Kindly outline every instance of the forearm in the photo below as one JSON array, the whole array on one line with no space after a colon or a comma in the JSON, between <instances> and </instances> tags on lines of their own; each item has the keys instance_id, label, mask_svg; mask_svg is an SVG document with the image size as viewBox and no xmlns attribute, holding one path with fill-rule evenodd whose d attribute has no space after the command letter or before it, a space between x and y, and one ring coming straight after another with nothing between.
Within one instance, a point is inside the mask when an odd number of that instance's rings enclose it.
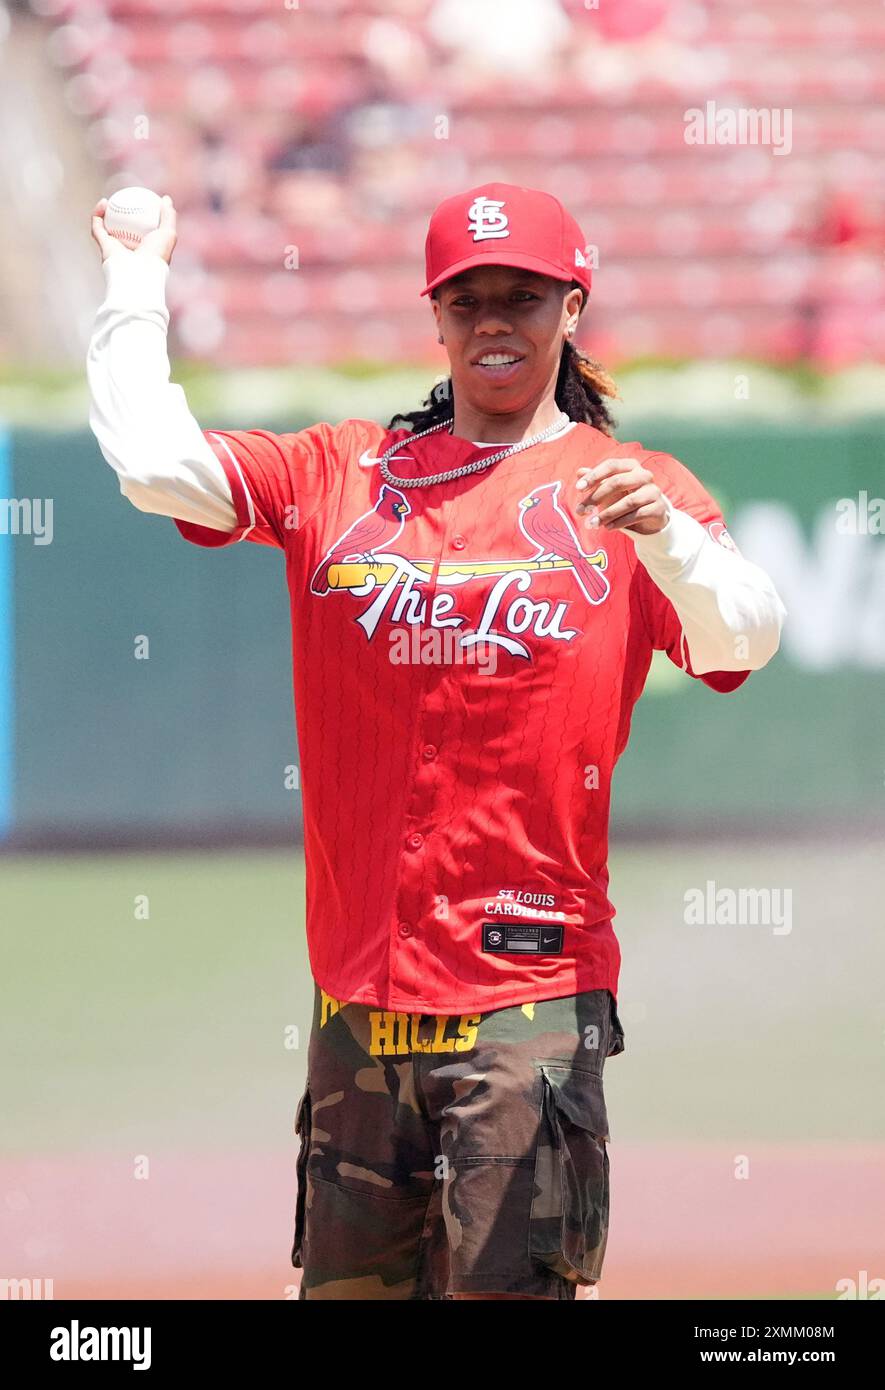
<instances>
[{"instance_id":1,"label":"forearm","mask_svg":"<svg viewBox=\"0 0 885 1390\"><path fill-rule=\"evenodd\" d=\"M113 254L103 262L107 293L98 311L87 357L90 404L89 422L106 460L119 476L121 492L139 509L226 531L234 529L237 522L227 478L189 409L182 387L171 383L166 341L169 318L164 292L170 266L159 255Z\"/></svg>"},{"instance_id":2,"label":"forearm","mask_svg":"<svg viewBox=\"0 0 885 1390\"><path fill-rule=\"evenodd\" d=\"M646 536L628 531L639 559L656 585L671 602L681 622L693 672L699 674L716 671L756 670L764 666L777 651L786 611L768 575L760 567L714 541L704 527L690 515L670 505L670 519L661 532Z\"/></svg>"}]
</instances>

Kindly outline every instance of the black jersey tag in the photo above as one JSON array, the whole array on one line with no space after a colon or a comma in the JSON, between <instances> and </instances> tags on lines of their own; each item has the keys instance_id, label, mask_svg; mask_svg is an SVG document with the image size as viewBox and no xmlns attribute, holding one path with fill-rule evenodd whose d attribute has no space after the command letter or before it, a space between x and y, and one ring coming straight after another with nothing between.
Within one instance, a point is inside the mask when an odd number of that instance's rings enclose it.
<instances>
[{"instance_id":1,"label":"black jersey tag","mask_svg":"<svg viewBox=\"0 0 885 1390\"><path fill-rule=\"evenodd\" d=\"M564 930L562 926L500 924L485 922L482 927L483 937L483 951L512 954L562 954Z\"/></svg>"}]
</instances>

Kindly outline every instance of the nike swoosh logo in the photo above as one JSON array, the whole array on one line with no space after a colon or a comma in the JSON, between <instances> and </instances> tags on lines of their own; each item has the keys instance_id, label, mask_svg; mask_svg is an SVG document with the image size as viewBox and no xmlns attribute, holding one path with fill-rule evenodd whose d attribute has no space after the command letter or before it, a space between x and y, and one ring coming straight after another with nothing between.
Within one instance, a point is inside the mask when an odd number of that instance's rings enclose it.
<instances>
[{"instance_id":1,"label":"nike swoosh logo","mask_svg":"<svg viewBox=\"0 0 885 1390\"><path fill-rule=\"evenodd\" d=\"M542 944L546 945L555 943L558 939L558 936L554 936L547 938L543 938Z\"/></svg>"},{"instance_id":2,"label":"nike swoosh logo","mask_svg":"<svg viewBox=\"0 0 885 1390\"><path fill-rule=\"evenodd\" d=\"M363 451L358 460L359 466L367 468L379 464L380 460L378 458L370 456L368 451ZM398 456L394 455L390 461L412 461L411 456Z\"/></svg>"}]
</instances>

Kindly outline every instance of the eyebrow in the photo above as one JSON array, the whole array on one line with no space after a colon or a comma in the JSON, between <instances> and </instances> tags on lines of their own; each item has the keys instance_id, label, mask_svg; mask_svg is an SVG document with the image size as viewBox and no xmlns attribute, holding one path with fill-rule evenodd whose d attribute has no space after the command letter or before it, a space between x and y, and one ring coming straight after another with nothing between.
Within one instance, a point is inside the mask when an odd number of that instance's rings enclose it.
<instances>
[{"instance_id":1,"label":"eyebrow","mask_svg":"<svg viewBox=\"0 0 885 1390\"><path fill-rule=\"evenodd\" d=\"M511 287L523 284L530 284L537 287L541 281L545 278L536 272L526 271L518 274L508 282ZM461 280L460 276L454 276L448 286L451 291L456 293L460 291L469 290L475 282L465 279Z\"/></svg>"}]
</instances>

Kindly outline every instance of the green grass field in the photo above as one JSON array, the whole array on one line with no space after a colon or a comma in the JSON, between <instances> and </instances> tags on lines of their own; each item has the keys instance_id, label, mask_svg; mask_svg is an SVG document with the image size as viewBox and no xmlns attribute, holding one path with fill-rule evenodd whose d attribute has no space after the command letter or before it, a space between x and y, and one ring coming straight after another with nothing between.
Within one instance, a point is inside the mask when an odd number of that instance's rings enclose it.
<instances>
[{"instance_id":1,"label":"green grass field","mask_svg":"<svg viewBox=\"0 0 885 1390\"><path fill-rule=\"evenodd\" d=\"M303 929L303 866L295 851L225 855L146 855L0 859L5 944L0 1013L5 1070L6 1151L77 1150L135 1143L147 1120L173 1143L261 1144L279 1134L282 1107L302 1081L312 997ZM880 1139L885 1133L882 1080L885 1060L885 961L877 848L861 845L832 857L823 841L768 847L713 844L687 848L628 846L612 856L612 889L623 956L619 1006L628 1048L606 1071L612 1130L620 1139L714 1139L739 1133L770 1140ZM722 886L767 885L793 888L792 931L782 936L763 926L687 926L683 919L683 893L709 879ZM300 1048L287 1050L285 1029L298 1027ZM142 898L149 904L147 921L135 916Z\"/></svg>"},{"instance_id":2,"label":"green grass field","mask_svg":"<svg viewBox=\"0 0 885 1390\"><path fill-rule=\"evenodd\" d=\"M4 1052L1 1247L15 1273L55 1278L57 1298L290 1298L288 1253L295 1186L293 1115L303 1084L313 994L303 937L303 868L295 853L0 858L4 943L0 1024ZM604 1072L611 1133L612 1219L602 1298L833 1298L841 1280L885 1274L882 1168L885 978L876 846L857 845L836 853L822 842L752 846L621 846L612 860L612 889L624 959L618 1003L628 1047ZM780 936L764 926L686 926L684 892L710 879L720 887L792 888L792 930ZM137 1163L150 1160L150 1182L134 1181ZM291 1027L298 1028L298 1048L284 1046ZM752 1181L735 1179L746 1160Z\"/></svg>"}]
</instances>

